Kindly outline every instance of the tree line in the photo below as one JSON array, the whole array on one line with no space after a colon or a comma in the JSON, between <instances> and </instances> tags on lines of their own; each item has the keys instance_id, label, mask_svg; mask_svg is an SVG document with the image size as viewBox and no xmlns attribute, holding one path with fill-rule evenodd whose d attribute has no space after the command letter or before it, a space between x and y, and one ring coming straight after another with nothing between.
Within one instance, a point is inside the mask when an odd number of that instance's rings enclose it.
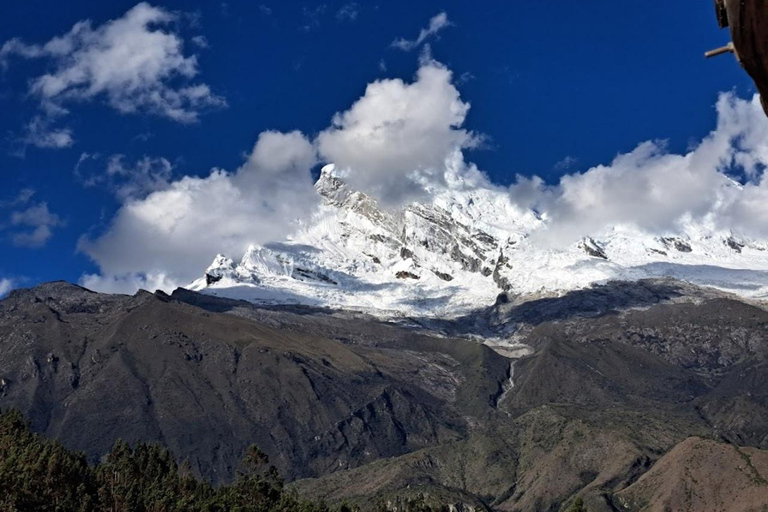
<instances>
[{"instance_id":1,"label":"tree line","mask_svg":"<svg viewBox=\"0 0 768 512\"><path fill-rule=\"evenodd\" d=\"M195 477L186 465L179 466L170 450L156 444L138 443L132 447L123 441L117 441L108 455L98 464L90 466L84 454L71 452L58 442L32 432L26 419L17 411L0 412L0 512L231 512L355 512L357 508L344 505L333 508L320 501L303 499L286 488L275 467L270 465L268 457L255 445L250 447L244 457L242 469L232 484L216 486ZM448 507L433 508L427 504L424 495L398 500L398 512L437 512ZM371 510L387 510L384 504L372 504Z\"/></svg>"}]
</instances>

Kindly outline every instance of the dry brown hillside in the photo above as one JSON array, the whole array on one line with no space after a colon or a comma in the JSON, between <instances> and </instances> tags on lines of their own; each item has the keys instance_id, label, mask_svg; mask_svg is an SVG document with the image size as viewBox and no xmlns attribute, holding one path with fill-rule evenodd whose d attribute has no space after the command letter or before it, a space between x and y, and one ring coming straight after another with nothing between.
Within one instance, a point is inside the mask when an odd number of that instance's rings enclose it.
<instances>
[{"instance_id":1,"label":"dry brown hillside","mask_svg":"<svg viewBox=\"0 0 768 512\"><path fill-rule=\"evenodd\" d=\"M618 494L618 502L629 511L666 512L670 511L713 512L751 512L768 510L768 451L728 444L692 437L679 444L661 459L633 485Z\"/></svg>"}]
</instances>

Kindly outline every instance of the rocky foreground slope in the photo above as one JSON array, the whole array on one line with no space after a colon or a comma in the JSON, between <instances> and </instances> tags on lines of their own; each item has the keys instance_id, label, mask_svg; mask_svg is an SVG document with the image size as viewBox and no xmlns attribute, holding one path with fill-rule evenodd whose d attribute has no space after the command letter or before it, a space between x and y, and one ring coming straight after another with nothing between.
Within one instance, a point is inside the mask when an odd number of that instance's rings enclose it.
<instances>
[{"instance_id":1,"label":"rocky foreground slope","mask_svg":"<svg viewBox=\"0 0 768 512\"><path fill-rule=\"evenodd\" d=\"M590 511L635 510L759 510L768 505L765 460L768 447L767 310L734 297L666 279L604 285L522 304L505 303L450 320L414 318L391 323L361 314L305 307L267 307L180 290L171 296L142 292L133 297L98 294L61 282L15 291L0 303L0 408L16 407L32 419L33 427L98 460L116 439L162 441L202 476L219 482L231 479L245 446L257 442L301 493L332 501L368 503L422 491L438 502L492 510L560 510L582 495Z\"/></svg>"},{"instance_id":2,"label":"rocky foreground slope","mask_svg":"<svg viewBox=\"0 0 768 512\"><path fill-rule=\"evenodd\" d=\"M314 217L305 221L284 242L251 247L242 255L218 256L202 277L188 287L207 294L271 304L300 304L365 311L382 317L399 315L442 317L460 315L494 303L500 295L513 297L552 296L613 280L671 277L753 298L768 297L768 243L692 221L673 232L656 235L619 225L582 240L556 240L547 235L548 220L534 211L524 209L515 204L506 190L471 186L462 177L446 172L446 186L432 189L421 201L401 208L382 208L372 197L351 189L332 165L324 168L315 186L323 204Z\"/></svg>"}]
</instances>

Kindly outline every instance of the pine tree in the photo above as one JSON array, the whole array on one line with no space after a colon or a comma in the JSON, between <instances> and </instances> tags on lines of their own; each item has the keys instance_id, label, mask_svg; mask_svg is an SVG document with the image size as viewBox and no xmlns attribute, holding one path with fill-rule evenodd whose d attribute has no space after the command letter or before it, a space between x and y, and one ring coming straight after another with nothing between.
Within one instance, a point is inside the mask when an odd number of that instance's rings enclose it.
<instances>
[{"instance_id":1,"label":"pine tree","mask_svg":"<svg viewBox=\"0 0 768 512\"><path fill-rule=\"evenodd\" d=\"M584 502L583 498L579 497L577 497L574 501L572 505L570 507L567 512L587 512L587 510L584 504Z\"/></svg>"}]
</instances>

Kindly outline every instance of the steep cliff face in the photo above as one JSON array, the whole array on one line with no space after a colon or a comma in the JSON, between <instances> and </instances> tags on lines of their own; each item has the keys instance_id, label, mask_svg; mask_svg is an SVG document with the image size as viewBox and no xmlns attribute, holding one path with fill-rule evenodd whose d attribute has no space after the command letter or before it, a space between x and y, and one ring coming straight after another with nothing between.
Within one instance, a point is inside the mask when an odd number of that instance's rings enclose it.
<instances>
[{"instance_id":1,"label":"steep cliff face","mask_svg":"<svg viewBox=\"0 0 768 512\"><path fill-rule=\"evenodd\" d=\"M382 208L372 197L349 188L331 165L323 170L315 187L325 203L318 213L283 242L250 247L238 262L220 254L201 278L189 286L191 290L264 303L293 303L363 310L380 315L456 316L493 303L504 293L506 298L552 296L615 279L632 280L650 277L672 277L757 298L768 295L768 244L697 225L683 226L680 233L655 236L622 226L565 246L546 237L547 220L517 207L503 190L475 189L450 180L446 188L432 190L424 200L393 211Z\"/></svg>"}]
</instances>

